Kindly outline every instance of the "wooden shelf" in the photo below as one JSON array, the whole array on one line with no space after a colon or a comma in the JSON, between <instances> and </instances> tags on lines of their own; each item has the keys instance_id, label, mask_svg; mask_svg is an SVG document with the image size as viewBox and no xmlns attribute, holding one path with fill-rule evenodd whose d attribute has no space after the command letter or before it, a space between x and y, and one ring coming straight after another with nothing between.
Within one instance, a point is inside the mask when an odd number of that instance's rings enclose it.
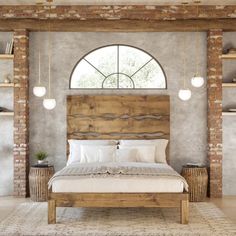
<instances>
[{"instance_id":1,"label":"wooden shelf","mask_svg":"<svg viewBox=\"0 0 236 236\"><path fill-rule=\"evenodd\" d=\"M10 111L8 112L0 112L0 116L13 116L14 114L15 113Z\"/></svg>"},{"instance_id":2,"label":"wooden shelf","mask_svg":"<svg viewBox=\"0 0 236 236\"><path fill-rule=\"evenodd\" d=\"M221 115L226 116L236 116L236 112L225 112L227 111L221 113L223 114Z\"/></svg>"},{"instance_id":3,"label":"wooden shelf","mask_svg":"<svg viewBox=\"0 0 236 236\"><path fill-rule=\"evenodd\" d=\"M236 83L222 83L222 87L232 88L236 88Z\"/></svg>"},{"instance_id":4,"label":"wooden shelf","mask_svg":"<svg viewBox=\"0 0 236 236\"><path fill-rule=\"evenodd\" d=\"M3 88L14 87L14 83L0 83L0 89L2 87Z\"/></svg>"},{"instance_id":5,"label":"wooden shelf","mask_svg":"<svg viewBox=\"0 0 236 236\"><path fill-rule=\"evenodd\" d=\"M6 60L10 59L14 59L14 54L0 54L0 59L8 59Z\"/></svg>"},{"instance_id":6,"label":"wooden shelf","mask_svg":"<svg viewBox=\"0 0 236 236\"><path fill-rule=\"evenodd\" d=\"M232 54L222 54L221 57L223 59L236 59L236 52L235 54L231 53Z\"/></svg>"}]
</instances>

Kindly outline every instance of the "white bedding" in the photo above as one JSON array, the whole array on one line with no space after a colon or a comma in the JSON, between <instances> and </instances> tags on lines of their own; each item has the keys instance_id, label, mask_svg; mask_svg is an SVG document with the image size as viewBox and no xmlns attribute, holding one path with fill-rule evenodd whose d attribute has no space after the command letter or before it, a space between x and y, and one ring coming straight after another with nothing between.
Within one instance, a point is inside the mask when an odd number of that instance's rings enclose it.
<instances>
[{"instance_id":1,"label":"white bedding","mask_svg":"<svg viewBox=\"0 0 236 236\"><path fill-rule=\"evenodd\" d=\"M104 192L175 192L183 192L184 188L187 190L187 183L182 177L167 164L145 163L88 163L84 164L77 163L64 168L53 176L49 183L49 187L52 186L52 191L55 192Z\"/></svg>"}]
</instances>

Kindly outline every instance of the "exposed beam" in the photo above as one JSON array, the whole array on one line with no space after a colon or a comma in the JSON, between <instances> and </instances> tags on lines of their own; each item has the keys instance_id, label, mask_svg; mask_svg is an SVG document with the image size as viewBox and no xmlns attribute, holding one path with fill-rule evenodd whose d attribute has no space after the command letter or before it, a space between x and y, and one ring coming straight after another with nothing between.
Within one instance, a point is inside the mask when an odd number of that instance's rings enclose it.
<instances>
[{"instance_id":1,"label":"exposed beam","mask_svg":"<svg viewBox=\"0 0 236 236\"><path fill-rule=\"evenodd\" d=\"M198 25L199 31L206 31L210 29L214 29L219 28L225 31L236 31L236 19L226 19L222 20L186 20L164 21L128 20L87 20L83 21L77 20L51 20L51 31L78 32L144 32L151 32L184 31L196 31L196 28ZM0 20L0 31L12 31L15 29L19 29L24 28L30 31L48 31L48 20L35 20L23 19L21 20Z\"/></svg>"},{"instance_id":2,"label":"exposed beam","mask_svg":"<svg viewBox=\"0 0 236 236\"><path fill-rule=\"evenodd\" d=\"M53 19L67 19L74 20L72 19L87 20L115 20L119 19L142 20L169 20L192 19L231 19L236 18L236 5L230 5L226 6L222 5L218 6L212 5L199 5L199 14L197 14L197 5L191 5L184 6L180 5L157 5L153 6L147 5L76 5L68 5L66 6L61 5L57 6L53 6L51 11ZM0 19L21 19L26 18L28 19L47 18L49 11L49 6L23 5L2 5L0 8Z\"/></svg>"}]
</instances>

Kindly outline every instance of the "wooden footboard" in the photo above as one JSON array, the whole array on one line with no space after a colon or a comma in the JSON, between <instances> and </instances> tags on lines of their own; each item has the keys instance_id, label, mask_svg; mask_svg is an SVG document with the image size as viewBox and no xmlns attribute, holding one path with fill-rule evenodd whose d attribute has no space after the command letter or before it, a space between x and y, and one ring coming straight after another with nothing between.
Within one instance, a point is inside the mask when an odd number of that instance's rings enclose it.
<instances>
[{"instance_id":1,"label":"wooden footboard","mask_svg":"<svg viewBox=\"0 0 236 236\"><path fill-rule=\"evenodd\" d=\"M49 194L48 207L48 224L56 224L56 207L153 207L180 208L180 224L187 224L189 217L189 196L187 192L181 193L52 193L50 188Z\"/></svg>"}]
</instances>

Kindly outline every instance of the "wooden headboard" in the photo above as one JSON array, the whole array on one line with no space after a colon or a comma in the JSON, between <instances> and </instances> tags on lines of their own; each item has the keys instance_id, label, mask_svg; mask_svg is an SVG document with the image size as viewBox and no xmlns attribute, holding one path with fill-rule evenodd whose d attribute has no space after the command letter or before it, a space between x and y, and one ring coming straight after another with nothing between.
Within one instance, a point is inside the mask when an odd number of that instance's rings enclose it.
<instances>
[{"instance_id":1,"label":"wooden headboard","mask_svg":"<svg viewBox=\"0 0 236 236\"><path fill-rule=\"evenodd\" d=\"M144 96L124 95L126 96L109 95L83 96L71 95L67 97L67 139L117 139L115 140L124 139L155 139L164 138L169 139L170 135L170 103L168 95L156 95Z\"/></svg>"}]
</instances>

